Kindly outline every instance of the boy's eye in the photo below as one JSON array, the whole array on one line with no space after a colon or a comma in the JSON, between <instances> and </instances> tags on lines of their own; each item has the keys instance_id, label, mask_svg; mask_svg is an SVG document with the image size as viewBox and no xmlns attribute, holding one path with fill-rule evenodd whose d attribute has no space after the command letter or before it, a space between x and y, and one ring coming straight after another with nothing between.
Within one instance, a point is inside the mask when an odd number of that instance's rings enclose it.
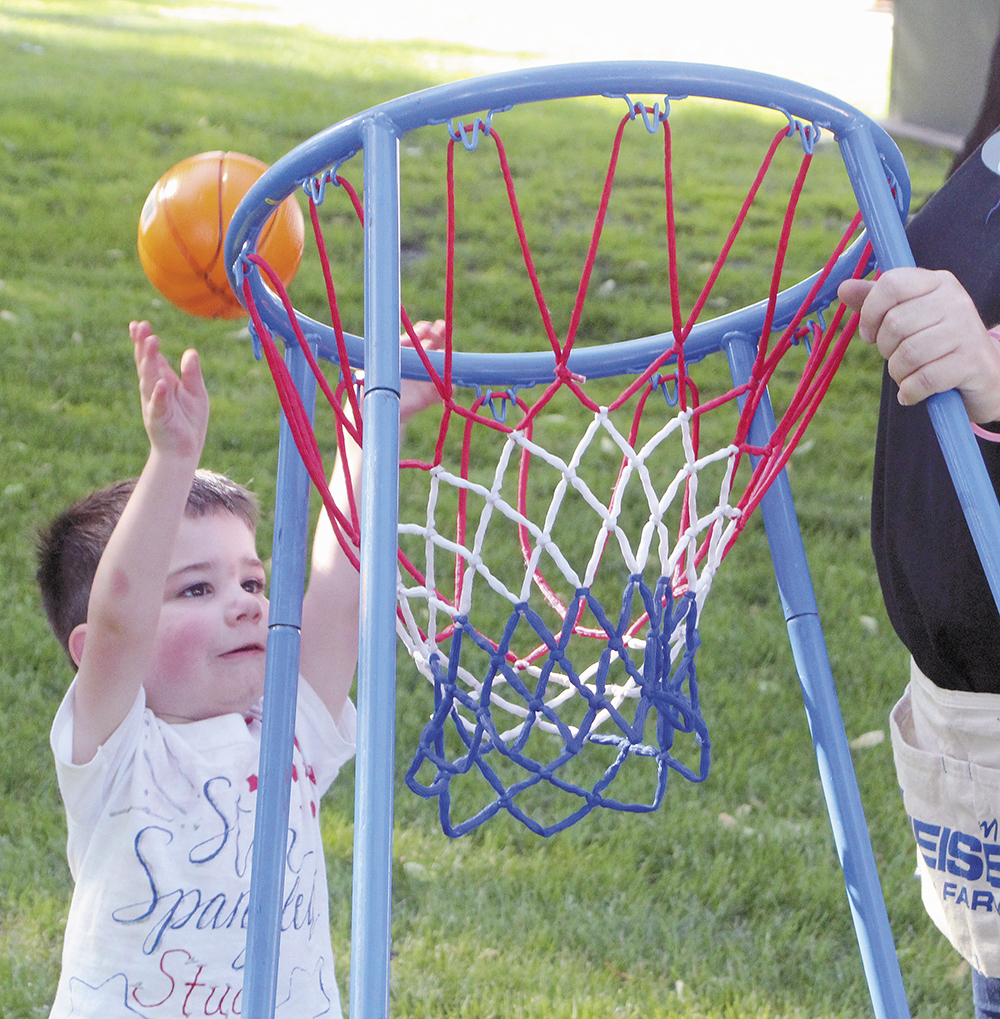
<instances>
[{"instance_id":1,"label":"boy's eye","mask_svg":"<svg viewBox=\"0 0 1000 1019\"><path fill-rule=\"evenodd\" d=\"M245 580L242 585L245 590L253 594L258 594L263 592L264 588L264 582L257 578L250 578L252 579Z\"/></svg>"},{"instance_id":2,"label":"boy's eye","mask_svg":"<svg viewBox=\"0 0 1000 1019\"><path fill-rule=\"evenodd\" d=\"M181 591L181 597L201 597L207 595L210 591L210 585L204 582L200 582L188 586Z\"/></svg>"}]
</instances>

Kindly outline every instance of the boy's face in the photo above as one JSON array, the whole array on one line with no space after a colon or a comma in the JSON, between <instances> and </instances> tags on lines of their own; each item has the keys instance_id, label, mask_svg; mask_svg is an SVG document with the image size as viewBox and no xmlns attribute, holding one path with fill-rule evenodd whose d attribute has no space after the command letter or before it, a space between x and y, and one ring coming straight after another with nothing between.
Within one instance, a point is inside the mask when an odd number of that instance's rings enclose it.
<instances>
[{"instance_id":1,"label":"boy's face","mask_svg":"<svg viewBox=\"0 0 1000 1019\"><path fill-rule=\"evenodd\" d=\"M194 518L183 517L173 550L154 651L144 683L147 705L156 715L168 722L194 721L232 712L246 713L263 694L268 614L264 568L256 553L254 535L241 519L225 511Z\"/></svg>"}]
</instances>

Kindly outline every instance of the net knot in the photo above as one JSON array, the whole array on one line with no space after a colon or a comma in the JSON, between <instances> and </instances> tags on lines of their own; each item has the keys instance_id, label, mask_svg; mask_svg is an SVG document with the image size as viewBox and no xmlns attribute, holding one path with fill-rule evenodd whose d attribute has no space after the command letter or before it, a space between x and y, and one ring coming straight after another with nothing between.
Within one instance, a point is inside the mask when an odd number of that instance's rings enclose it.
<instances>
[{"instance_id":1,"label":"net knot","mask_svg":"<svg viewBox=\"0 0 1000 1019\"><path fill-rule=\"evenodd\" d=\"M586 376L573 372L566 363L562 362L556 365L554 373L559 381L563 383L569 383L584 384L586 381Z\"/></svg>"}]
</instances>

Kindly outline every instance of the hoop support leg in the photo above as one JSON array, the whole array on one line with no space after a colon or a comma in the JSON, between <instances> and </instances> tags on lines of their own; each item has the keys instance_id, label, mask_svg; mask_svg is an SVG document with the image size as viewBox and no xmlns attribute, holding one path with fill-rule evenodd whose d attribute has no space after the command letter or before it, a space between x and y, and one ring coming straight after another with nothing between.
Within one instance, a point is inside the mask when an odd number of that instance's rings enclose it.
<instances>
[{"instance_id":1,"label":"hoop support leg","mask_svg":"<svg viewBox=\"0 0 1000 1019\"><path fill-rule=\"evenodd\" d=\"M783 471L765 495L760 507L767 534L793 656L802 689L806 714L816 753L819 772L876 1019L904 1019L910 1015L854 769L787 475ZM748 336L727 336L726 350L734 383L739 384L749 378L756 348ZM762 446L775 426L769 400L764 396L750 430L750 442Z\"/></svg>"},{"instance_id":2,"label":"hoop support leg","mask_svg":"<svg viewBox=\"0 0 1000 1019\"><path fill-rule=\"evenodd\" d=\"M297 450L286 419L282 416L280 436L273 546L268 638L256 814L253 849L243 998L248 1019L271 1019L275 1004L288 821L301 635L301 625L309 512L310 479ZM316 384L308 363L297 346L289 346L284 357L306 408L314 407Z\"/></svg>"},{"instance_id":3,"label":"hoop support leg","mask_svg":"<svg viewBox=\"0 0 1000 1019\"><path fill-rule=\"evenodd\" d=\"M357 695L358 716L355 827L353 863L352 936L350 1015L356 1019L382 1019L388 1015L391 920L391 884L394 766L396 640L395 636L400 384L399 336L400 322L398 140L393 124L384 118L374 118L365 127L365 317L365 362L364 431L361 504L361 619Z\"/></svg>"}]
</instances>

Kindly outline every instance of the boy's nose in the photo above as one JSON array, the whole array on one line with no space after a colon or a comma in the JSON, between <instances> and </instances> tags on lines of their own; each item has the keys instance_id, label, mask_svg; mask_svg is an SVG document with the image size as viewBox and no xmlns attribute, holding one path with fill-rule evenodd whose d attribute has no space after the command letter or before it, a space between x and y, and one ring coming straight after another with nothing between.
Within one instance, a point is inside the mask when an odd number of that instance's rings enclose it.
<instances>
[{"instance_id":1,"label":"boy's nose","mask_svg":"<svg viewBox=\"0 0 1000 1019\"><path fill-rule=\"evenodd\" d=\"M230 603L229 615L232 622L237 622L247 619L258 621L263 617L267 604L267 600L246 590L241 587Z\"/></svg>"}]
</instances>

